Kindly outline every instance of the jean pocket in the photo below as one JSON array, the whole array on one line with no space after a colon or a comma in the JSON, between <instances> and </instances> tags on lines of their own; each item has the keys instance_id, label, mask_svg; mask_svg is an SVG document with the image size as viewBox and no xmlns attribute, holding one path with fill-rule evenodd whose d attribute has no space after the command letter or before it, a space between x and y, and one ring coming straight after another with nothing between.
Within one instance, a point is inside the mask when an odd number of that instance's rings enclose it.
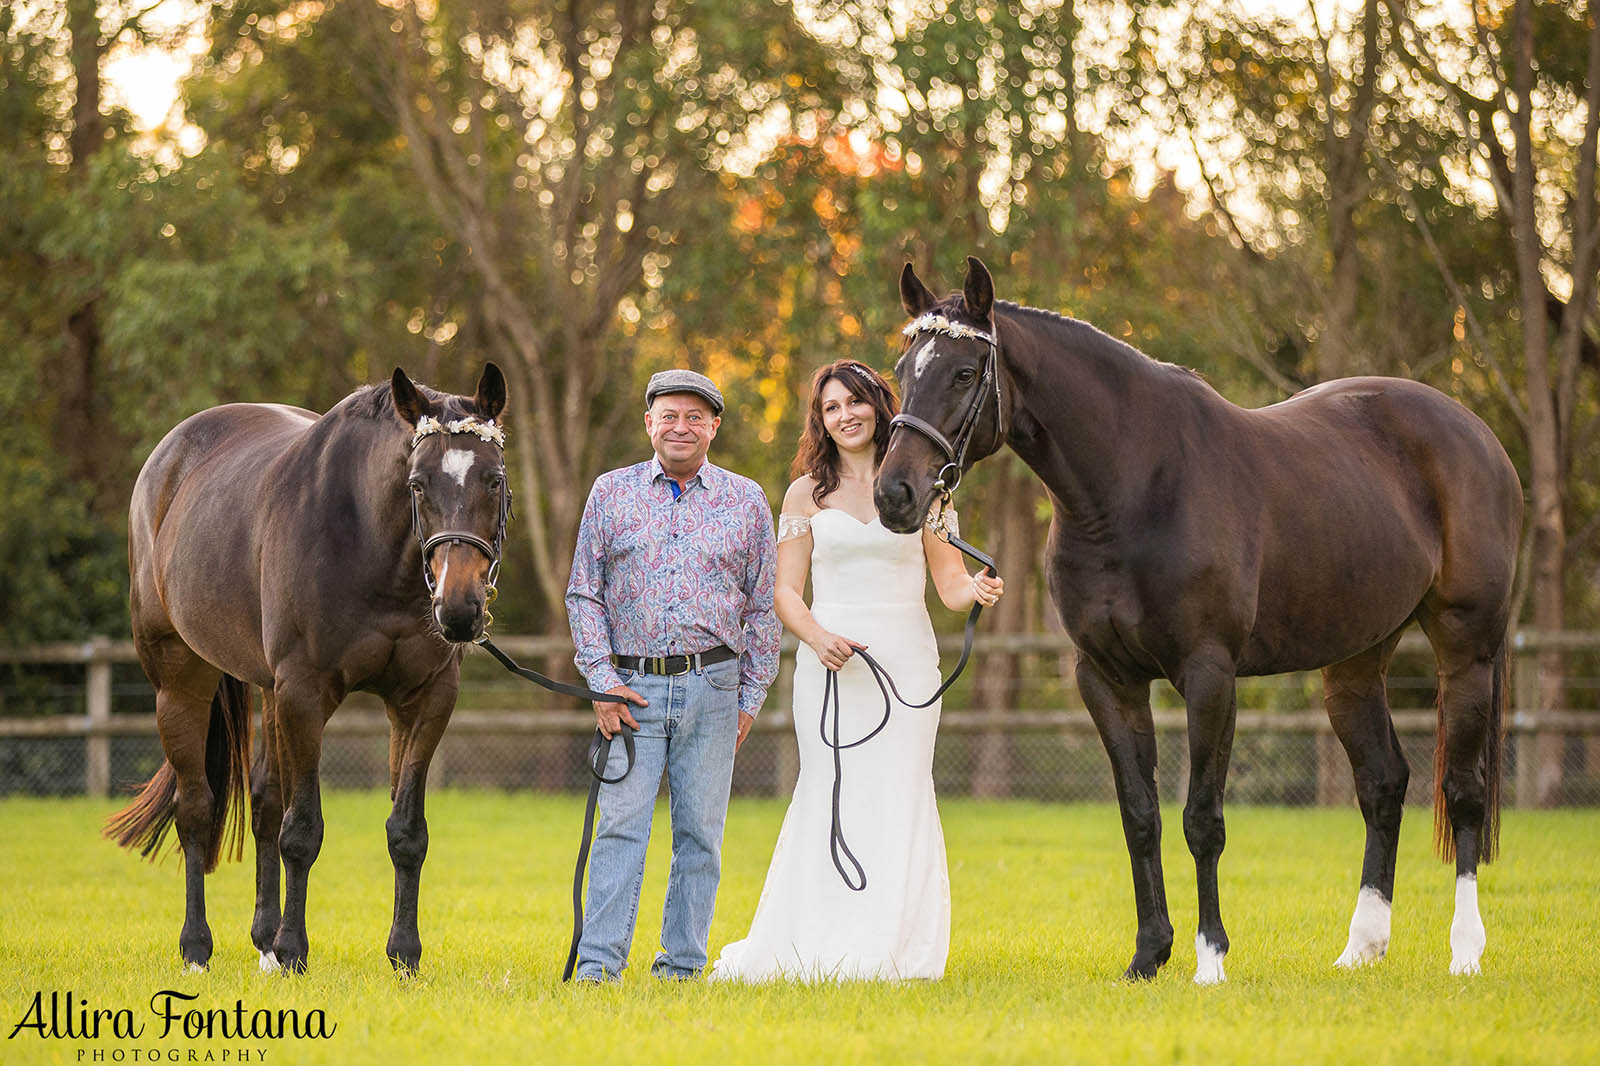
<instances>
[{"instance_id":1,"label":"jean pocket","mask_svg":"<svg viewBox=\"0 0 1600 1066\"><path fill-rule=\"evenodd\" d=\"M704 676L710 687L723 691L734 691L738 689L740 678L740 670L739 659L709 666L704 668Z\"/></svg>"}]
</instances>

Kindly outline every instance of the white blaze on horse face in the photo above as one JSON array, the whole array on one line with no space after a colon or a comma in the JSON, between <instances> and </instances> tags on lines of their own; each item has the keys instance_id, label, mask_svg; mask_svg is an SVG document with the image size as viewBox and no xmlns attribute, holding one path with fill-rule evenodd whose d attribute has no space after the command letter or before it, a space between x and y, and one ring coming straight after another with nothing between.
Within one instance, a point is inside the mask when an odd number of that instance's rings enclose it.
<instances>
[{"instance_id":1,"label":"white blaze on horse face","mask_svg":"<svg viewBox=\"0 0 1600 1066\"><path fill-rule=\"evenodd\" d=\"M1194 983L1201 985L1210 985L1222 983L1226 980L1223 964L1224 953L1209 942L1203 934L1197 934L1195 942L1197 961Z\"/></svg>"},{"instance_id":2,"label":"white blaze on horse face","mask_svg":"<svg viewBox=\"0 0 1600 1066\"><path fill-rule=\"evenodd\" d=\"M1456 903L1450 938L1452 952L1451 975L1475 975L1481 972L1481 958L1486 945L1486 933L1478 907L1476 874L1459 876L1456 885Z\"/></svg>"},{"instance_id":3,"label":"white blaze on horse face","mask_svg":"<svg viewBox=\"0 0 1600 1066\"><path fill-rule=\"evenodd\" d=\"M469 449L451 449L446 451L441 461L441 468L444 473L452 477L458 485L464 487L466 478L475 461L476 455Z\"/></svg>"},{"instance_id":4,"label":"white blaze on horse face","mask_svg":"<svg viewBox=\"0 0 1600 1066\"><path fill-rule=\"evenodd\" d=\"M1347 946L1334 965L1345 968L1352 968L1380 960L1385 956L1391 929L1391 904L1376 887L1364 886L1359 892L1357 904L1350 923Z\"/></svg>"},{"instance_id":5,"label":"white blaze on horse face","mask_svg":"<svg viewBox=\"0 0 1600 1066\"><path fill-rule=\"evenodd\" d=\"M914 376L920 377L928 365L941 354L936 349L936 342L930 340L917 353L914 364Z\"/></svg>"},{"instance_id":6,"label":"white blaze on horse face","mask_svg":"<svg viewBox=\"0 0 1600 1066\"><path fill-rule=\"evenodd\" d=\"M435 579L432 610L435 622L442 632L445 624L443 616L444 603L443 598L449 566L449 543L443 545L436 552L436 557L440 559L439 570Z\"/></svg>"}]
</instances>

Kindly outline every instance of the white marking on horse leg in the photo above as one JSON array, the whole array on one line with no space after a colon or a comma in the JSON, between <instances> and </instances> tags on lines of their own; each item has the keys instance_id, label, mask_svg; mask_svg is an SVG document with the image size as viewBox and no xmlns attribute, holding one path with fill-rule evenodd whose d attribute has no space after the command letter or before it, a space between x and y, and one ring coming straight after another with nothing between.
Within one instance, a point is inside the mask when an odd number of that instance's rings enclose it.
<instances>
[{"instance_id":1,"label":"white marking on horse leg","mask_svg":"<svg viewBox=\"0 0 1600 1066\"><path fill-rule=\"evenodd\" d=\"M1457 878L1455 912L1451 930L1452 961L1450 967L1451 975L1472 975L1481 973L1480 961L1486 945L1486 934L1478 907L1476 874L1467 874Z\"/></svg>"},{"instance_id":2,"label":"white marking on horse leg","mask_svg":"<svg viewBox=\"0 0 1600 1066\"><path fill-rule=\"evenodd\" d=\"M276 957L274 952L261 952L258 965L261 972L269 974L277 972L281 967Z\"/></svg>"},{"instance_id":3,"label":"white marking on horse leg","mask_svg":"<svg viewBox=\"0 0 1600 1066\"><path fill-rule=\"evenodd\" d=\"M443 472L456 480L459 485L464 486L466 477L475 461L475 454L467 449L451 449L446 451L441 461L441 468Z\"/></svg>"},{"instance_id":4,"label":"white marking on horse leg","mask_svg":"<svg viewBox=\"0 0 1600 1066\"><path fill-rule=\"evenodd\" d=\"M185 966L185 973L200 974L204 973L208 970L208 965L197 963L190 963Z\"/></svg>"},{"instance_id":5,"label":"white marking on horse leg","mask_svg":"<svg viewBox=\"0 0 1600 1066\"><path fill-rule=\"evenodd\" d=\"M1385 956L1391 932L1391 904L1376 887L1362 886L1350 924L1347 945L1334 964L1339 967L1352 968L1378 961Z\"/></svg>"},{"instance_id":6,"label":"white marking on horse leg","mask_svg":"<svg viewBox=\"0 0 1600 1066\"><path fill-rule=\"evenodd\" d=\"M1197 960L1197 966L1194 978L1195 983L1201 985L1212 985L1224 982L1226 978L1223 965L1224 953L1209 942L1203 934L1197 934L1195 941Z\"/></svg>"},{"instance_id":7,"label":"white marking on horse leg","mask_svg":"<svg viewBox=\"0 0 1600 1066\"><path fill-rule=\"evenodd\" d=\"M941 354L936 349L936 344L930 340L918 353L914 362L914 370L915 376L920 377L927 365Z\"/></svg>"}]
</instances>

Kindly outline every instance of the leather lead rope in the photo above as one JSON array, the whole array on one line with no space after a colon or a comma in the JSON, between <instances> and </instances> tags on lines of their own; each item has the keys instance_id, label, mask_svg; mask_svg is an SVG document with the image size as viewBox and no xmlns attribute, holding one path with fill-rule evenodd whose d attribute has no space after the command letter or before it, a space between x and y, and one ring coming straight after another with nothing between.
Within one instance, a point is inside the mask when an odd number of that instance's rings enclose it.
<instances>
[{"instance_id":1,"label":"leather lead rope","mask_svg":"<svg viewBox=\"0 0 1600 1066\"><path fill-rule=\"evenodd\" d=\"M605 778L604 772L613 738L607 738L597 729L588 749L587 761L592 777L586 803L584 823L573 881L572 900L574 921L571 942L562 975L562 982L571 982L575 968L583 927L583 887L601 785L620 782L631 772L635 759L635 747L633 731L624 724L619 727L627 754L627 767L616 778Z\"/></svg>"},{"instance_id":2,"label":"leather lead rope","mask_svg":"<svg viewBox=\"0 0 1600 1066\"><path fill-rule=\"evenodd\" d=\"M888 724L892 711L891 697L910 709L925 709L941 698L961 674L970 658L982 605L975 602L967 618L961 655L953 671L926 700L914 703L905 699L886 670L865 650L856 648L853 654L860 656L872 673L884 698L884 711L879 723L866 735L847 744L841 743L839 737L839 694L837 671L826 671L820 726L821 740L833 753L834 773L830 835L830 856L846 887L855 892L865 891L867 881L865 870L844 839L841 814L842 772L842 751L863 745L878 735ZM946 530L942 538L981 565L990 576L999 576L992 558ZM832 737L829 736L828 715L830 702L833 710ZM840 855L850 863L854 873L846 869Z\"/></svg>"},{"instance_id":3,"label":"leather lead rope","mask_svg":"<svg viewBox=\"0 0 1600 1066\"><path fill-rule=\"evenodd\" d=\"M573 883L573 933L562 977L563 983L572 980L584 924L583 888L597 809L600 785L621 782L633 770L636 754L633 730L622 724L620 728L627 757L626 769L613 779L604 776L612 741L597 728L588 748L587 763L592 776L587 798L584 823ZM485 636L477 642L510 672L554 692L596 702L626 702L623 697L557 681L519 665Z\"/></svg>"}]
</instances>

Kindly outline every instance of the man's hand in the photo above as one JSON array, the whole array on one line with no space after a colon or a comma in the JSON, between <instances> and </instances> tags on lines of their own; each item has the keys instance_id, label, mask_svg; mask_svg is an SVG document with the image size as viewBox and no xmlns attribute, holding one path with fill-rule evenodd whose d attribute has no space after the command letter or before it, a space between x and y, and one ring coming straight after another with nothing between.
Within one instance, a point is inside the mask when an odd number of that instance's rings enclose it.
<instances>
[{"instance_id":1,"label":"man's hand","mask_svg":"<svg viewBox=\"0 0 1600 1066\"><path fill-rule=\"evenodd\" d=\"M740 710L739 715L738 730L736 742L736 753L746 740L755 719L753 715Z\"/></svg>"},{"instance_id":2,"label":"man's hand","mask_svg":"<svg viewBox=\"0 0 1600 1066\"><path fill-rule=\"evenodd\" d=\"M598 728L607 739L613 738L624 724L637 732L639 726L625 703L594 701L593 705L597 719ZM625 698L629 702L642 707L648 705L648 701L641 695L627 686L620 684L608 690L608 694Z\"/></svg>"}]
</instances>

